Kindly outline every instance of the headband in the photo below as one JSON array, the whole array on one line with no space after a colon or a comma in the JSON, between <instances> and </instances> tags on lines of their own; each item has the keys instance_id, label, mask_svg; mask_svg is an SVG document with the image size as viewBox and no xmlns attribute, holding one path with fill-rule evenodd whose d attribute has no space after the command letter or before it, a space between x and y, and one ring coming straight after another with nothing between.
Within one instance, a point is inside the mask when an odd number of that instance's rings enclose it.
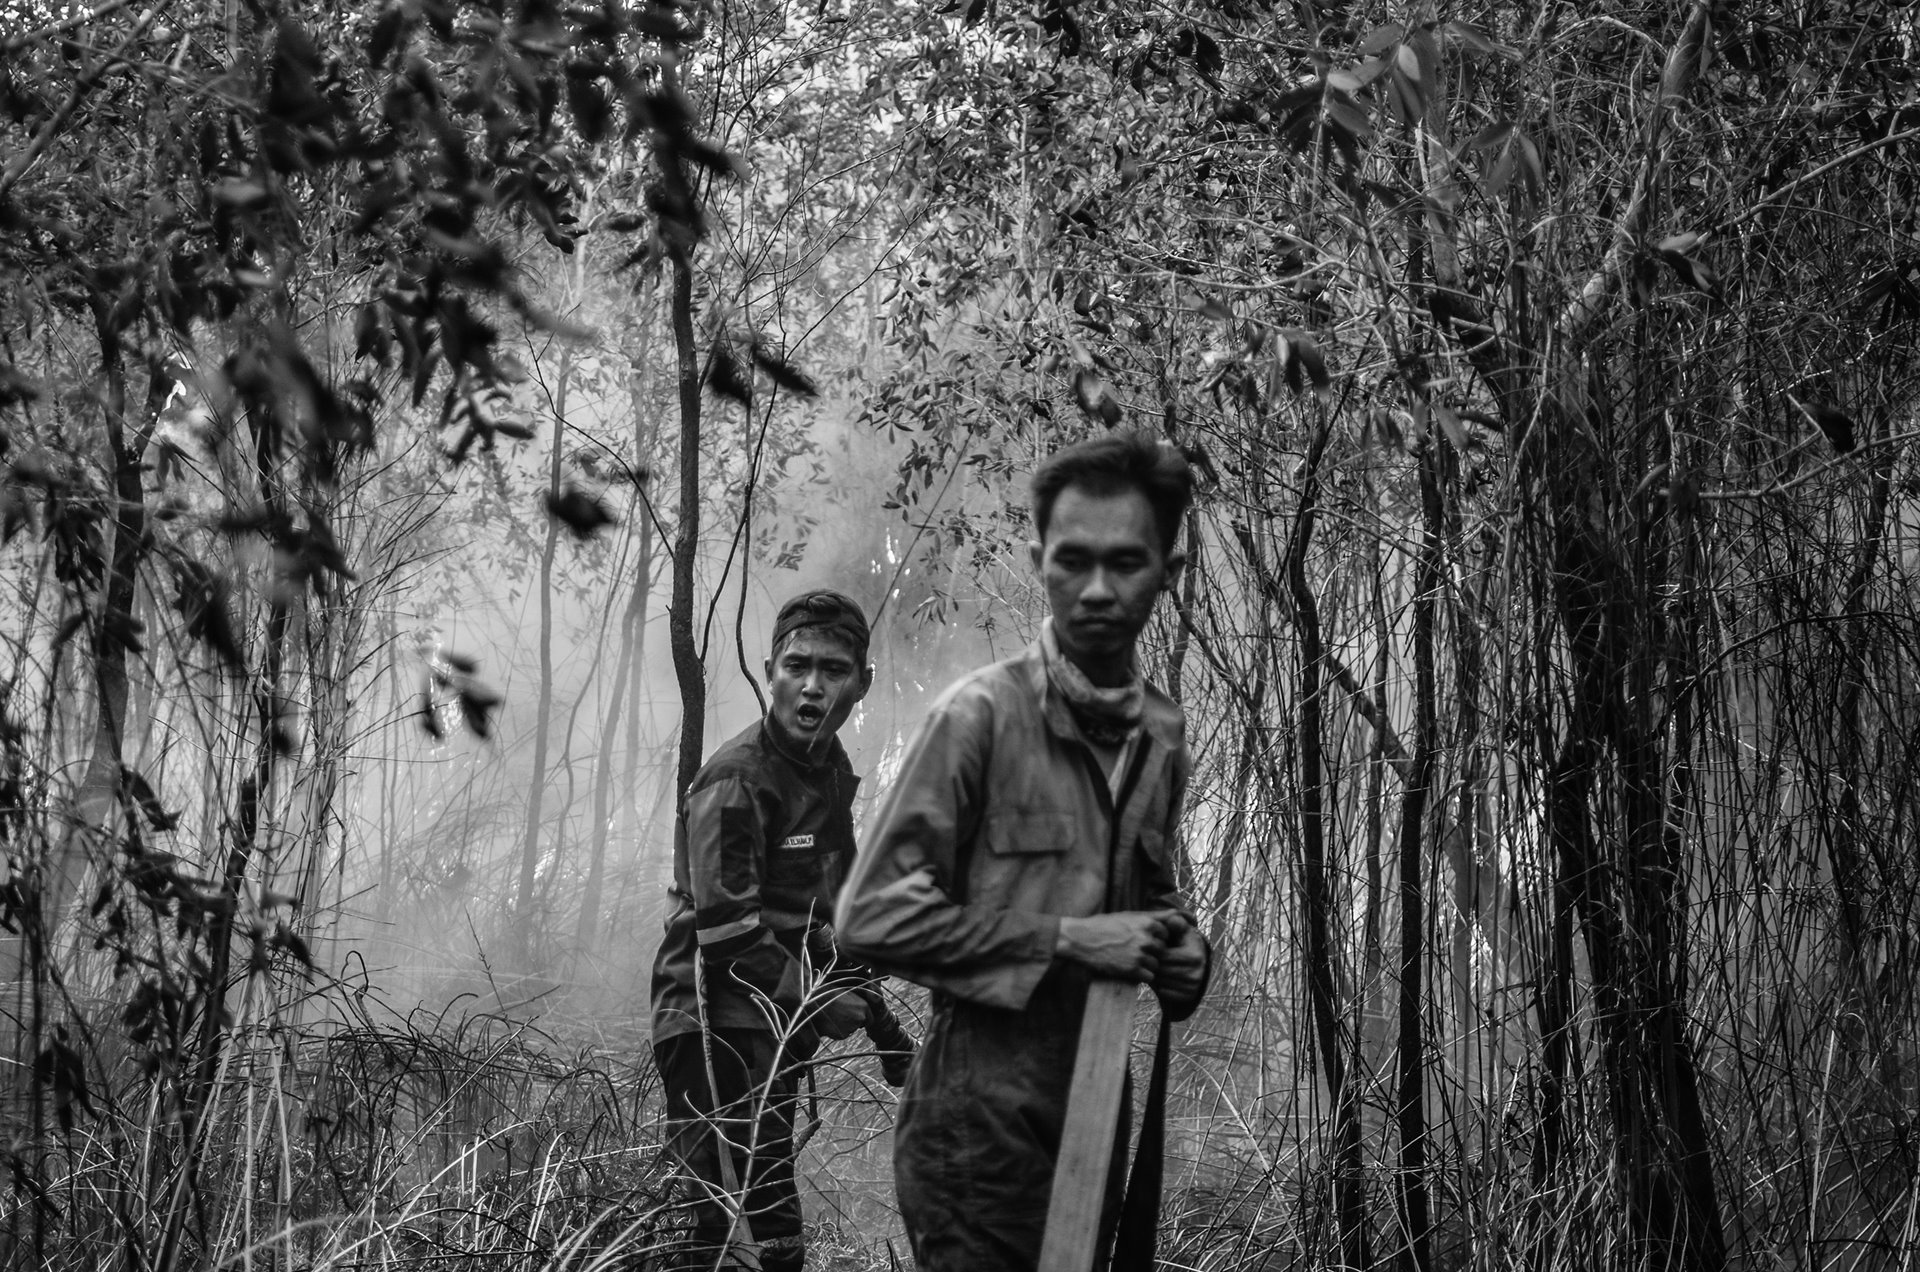
<instances>
[{"instance_id":1,"label":"headband","mask_svg":"<svg viewBox=\"0 0 1920 1272\"><path fill-rule=\"evenodd\" d=\"M867 620L858 604L844 594L830 589L819 589L797 595L782 605L775 620L771 644L776 651L791 633L806 628L816 628L831 632L847 640L863 660L869 644L870 631Z\"/></svg>"}]
</instances>

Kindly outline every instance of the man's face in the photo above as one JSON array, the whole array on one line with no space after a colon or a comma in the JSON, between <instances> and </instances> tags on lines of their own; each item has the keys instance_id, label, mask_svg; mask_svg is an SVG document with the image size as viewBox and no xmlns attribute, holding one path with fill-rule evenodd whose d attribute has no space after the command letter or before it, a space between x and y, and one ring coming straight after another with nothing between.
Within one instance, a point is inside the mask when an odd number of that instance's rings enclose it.
<instances>
[{"instance_id":1,"label":"man's face","mask_svg":"<svg viewBox=\"0 0 1920 1272\"><path fill-rule=\"evenodd\" d=\"M819 629L803 628L790 635L766 665L770 696L770 712L787 736L811 750L823 746L836 734L871 685L871 669L860 665L846 641Z\"/></svg>"},{"instance_id":2,"label":"man's face","mask_svg":"<svg viewBox=\"0 0 1920 1272\"><path fill-rule=\"evenodd\" d=\"M1033 558L1047 592L1056 636L1063 652L1087 670L1130 659L1135 641L1149 620L1157 594L1170 584L1179 563L1163 551L1152 508L1144 494L1130 487L1099 495L1072 484L1058 494L1043 541L1032 545Z\"/></svg>"}]
</instances>

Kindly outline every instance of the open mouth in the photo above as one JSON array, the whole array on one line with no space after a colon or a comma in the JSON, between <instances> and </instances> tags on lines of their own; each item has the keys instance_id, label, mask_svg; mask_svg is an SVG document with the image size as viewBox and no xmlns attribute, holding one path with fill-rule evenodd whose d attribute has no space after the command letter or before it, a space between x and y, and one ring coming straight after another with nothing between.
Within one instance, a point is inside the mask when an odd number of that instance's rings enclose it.
<instances>
[{"instance_id":1,"label":"open mouth","mask_svg":"<svg viewBox=\"0 0 1920 1272\"><path fill-rule=\"evenodd\" d=\"M825 720L825 711L821 708L814 706L801 706L796 709L796 722L804 728L811 729L818 727Z\"/></svg>"}]
</instances>

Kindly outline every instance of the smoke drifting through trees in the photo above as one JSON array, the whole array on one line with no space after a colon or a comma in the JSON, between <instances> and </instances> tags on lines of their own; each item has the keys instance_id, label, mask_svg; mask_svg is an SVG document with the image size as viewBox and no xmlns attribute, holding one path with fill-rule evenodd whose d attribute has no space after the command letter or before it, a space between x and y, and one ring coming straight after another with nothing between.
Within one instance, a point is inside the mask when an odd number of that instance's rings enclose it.
<instances>
[{"instance_id":1,"label":"smoke drifting through trees","mask_svg":"<svg viewBox=\"0 0 1920 1272\"><path fill-rule=\"evenodd\" d=\"M1193 719L1193 890L1222 954L1220 988L1181 1052L1184 1168L1171 1177L1169 1256L1195 1266L1639 1268L1781 1261L1868 1270L1914 1260L1914 695L1916 192L1912 14L1881 5L1398 10L1104 5L583 10L442 3L217 8L176 1L69 16L13 8L0 70L4 609L0 746L10 1251L20 1266L178 1266L243 1250L335 1268L465 1254L520 1268L646 1248L661 1232L639 1011L666 861L682 704L665 633L682 476L701 515L687 563L707 748L750 720L767 613L791 589L828 582L878 608L878 687L848 738L871 792L929 693L1032 630L1019 475L1049 445L1117 419L1160 426L1203 474L1190 571L1152 653ZM845 1209L818 1208L820 1248L886 1267L885 1106L857 1059L824 1075L827 1120L805 1164ZM681 351L700 390L698 431L682 434Z\"/></svg>"}]
</instances>

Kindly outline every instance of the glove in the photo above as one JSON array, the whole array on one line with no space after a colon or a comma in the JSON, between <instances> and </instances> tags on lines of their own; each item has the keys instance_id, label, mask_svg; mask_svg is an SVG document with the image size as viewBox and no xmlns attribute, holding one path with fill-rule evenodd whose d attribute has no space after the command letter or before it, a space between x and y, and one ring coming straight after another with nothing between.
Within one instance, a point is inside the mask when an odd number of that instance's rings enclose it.
<instances>
[{"instance_id":1,"label":"glove","mask_svg":"<svg viewBox=\"0 0 1920 1272\"><path fill-rule=\"evenodd\" d=\"M870 1022L869 1005L857 991L842 991L811 1012L810 1024L820 1037L833 1040L844 1039Z\"/></svg>"},{"instance_id":2,"label":"glove","mask_svg":"<svg viewBox=\"0 0 1920 1272\"><path fill-rule=\"evenodd\" d=\"M883 1078L890 1087L901 1088L906 1081L917 1045L884 1003L878 991L870 990L867 1002L868 1014L865 1030L878 1051Z\"/></svg>"},{"instance_id":3,"label":"glove","mask_svg":"<svg viewBox=\"0 0 1920 1272\"><path fill-rule=\"evenodd\" d=\"M908 1038L907 1049L887 1051L880 1053L880 1061L883 1079L890 1087L897 1089L904 1087L911 1070L914 1044Z\"/></svg>"}]
</instances>

